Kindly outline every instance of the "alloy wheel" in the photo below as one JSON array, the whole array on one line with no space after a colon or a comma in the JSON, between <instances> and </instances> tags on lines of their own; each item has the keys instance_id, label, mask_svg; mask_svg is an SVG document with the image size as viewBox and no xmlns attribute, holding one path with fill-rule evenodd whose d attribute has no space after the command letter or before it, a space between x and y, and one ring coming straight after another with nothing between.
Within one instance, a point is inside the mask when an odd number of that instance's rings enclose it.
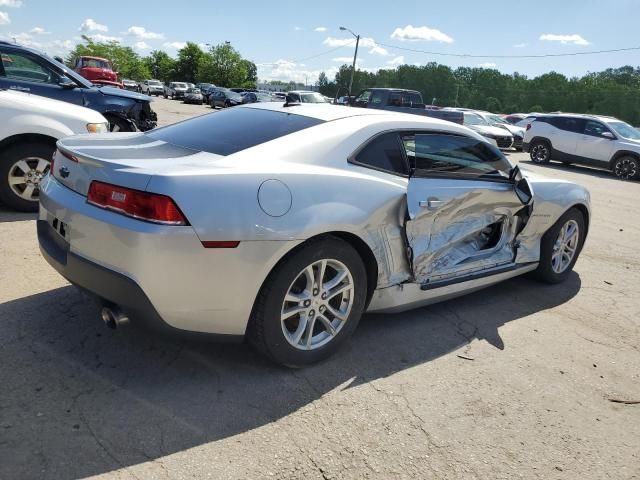
<instances>
[{"instance_id":1,"label":"alloy wheel","mask_svg":"<svg viewBox=\"0 0 640 480\"><path fill-rule=\"evenodd\" d=\"M48 174L50 167L50 161L37 157L28 157L19 160L14 163L9 170L8 177L8 182L12 192L23 200L37 202L39 197L39 186L42 179Z\"/></svg>"},{"instance_id":2,"label":"alloy wheel","mask_svg":"<svg viewBox=\"0 0 640 480\"><path fill-rule=\"evenodd\" d=\"M538 144L533 147L531 151L531 158L534 162L539 163L543 163L547 161L549 157L549 151L547 146L543 144Z\"/></svg>"},{"instance_id":3,"label":"alloy wheel","mask_svg":"<svg viewBox=\"0 0 640 480\"><path fill-rule=\"evenodd\" d=\"M551 258L552 268L556 274L560 274L566 271L571 264L576 254L579 245L580 233L578 224L575 220L571 219L564 224L559 233L554 244Z\"/></svg>"},{"instance_id":4,"label":"alloy wheel","mask_svg":"<svg viewBox=\"0 0 640 480\"><path fill-rule=\"evenodd\" d=\"M626 180L632 179L638 177L638 164L636 160L628 157L624 157L624 158L617 160L614 166L614 174L619 178Z\"/></svg>"},{"instance_id":5,"label":"alloy wheel","mask_svg":"<svg viewBox=\"0 0 640 480\"><path fill-rule=\"evenodd\" d=\"M354 282L350 271L343 263L333 259L323 259L310 264L298 274L287 290L281 309L281 325L283 334L290 345L300 350L314 350L325 345L334 339L346 323L354 303Z\"/></svg>"}]
</instances>

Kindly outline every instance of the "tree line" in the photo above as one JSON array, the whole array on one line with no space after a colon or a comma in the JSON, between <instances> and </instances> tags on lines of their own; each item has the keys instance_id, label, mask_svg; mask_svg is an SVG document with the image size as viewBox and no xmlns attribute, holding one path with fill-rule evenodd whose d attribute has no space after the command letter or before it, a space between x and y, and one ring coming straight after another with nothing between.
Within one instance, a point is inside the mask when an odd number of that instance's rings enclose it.
<instances>
[{"instance_id":1,"label":"tree line","mask_svg":"<svg viewBox=\"0 0 640 480\"><path fill-rule=\"evenodd\" d=\"M180 81L195 83L205 82L224 87L234 87L255 88L257 83L257 68L254 63L245 59L228 41L204 50L197 44L189 42L177 52L177 57L173 58L161 50L153 50L146 56L141 56L131 47L121 45L118 41L96 42L87 36L83 36L84 42L79 44L67 55L65 61L70 67L78 56L95 56L105 58L111 61L120 78L131 79L137 81L148 79L156 79L163 82Z\"/></svg>"},{"instance_id":2,"label":"tree line","mask_svg":"<svg viewBox=\"0 0 640 480\"><path fill-rule=\"evenodd\" d=\"M625 66L588 74L581 77L568 78L560 73L552 72L531 78L518 73L506 74L494 69L463 67L453 68L433 62L422 66L403 65L393 69L383 69L374 73L357 69L352 90L354 95L363 89L373 87L390 87L412 89L421 92L426 102L441 106L458 106L504 113L552 112L557 111L615 116L634 125L640 125L640 67ZM319 75L318 85L321 93L331 97L346 95L352 68L344 64L331 81L324 72Z\"/></svg>"}]
</instances>

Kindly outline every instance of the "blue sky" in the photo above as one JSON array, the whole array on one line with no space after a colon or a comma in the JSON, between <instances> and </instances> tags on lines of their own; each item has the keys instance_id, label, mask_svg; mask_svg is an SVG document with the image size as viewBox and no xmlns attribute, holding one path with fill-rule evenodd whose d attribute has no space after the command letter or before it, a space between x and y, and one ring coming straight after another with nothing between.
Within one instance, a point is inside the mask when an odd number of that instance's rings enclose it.
<instances>
[{"instance_id":1,"label":"blue sky","mask_svg":"<svg viewBox=\"0 0 640 480\"><path fill-rule=\"evenodd\" d=\"M640 46L636 31L640 0L541 0L518 2L483 0L415 1L409 0L371 1L271 2L245 0L236 11L234 3L209 0L102 2L85 2L58 0L0 0L0 38L9 39L44 50L51 54L64 54L85 34L98 39L115 38L145 54L158 47L173 55L187 39L203 45L229 41L246 57L258 64L260 79L276 79L315 82L320 71L326 71L331 78L340 65L351 61L354 45L348 32L341 32L338 27L343 24L363 37L357 66L368 69L391 68L402 63L419 65L434 61L452 66L488 66L510 74L515 71L531 76L554 70L569 76L625 65L640 65L640 51L582 56L539 59L461 58L431 55L400 50L406 48L445 53L484 55L553 54Z\"/></svg>"}]
</instances>

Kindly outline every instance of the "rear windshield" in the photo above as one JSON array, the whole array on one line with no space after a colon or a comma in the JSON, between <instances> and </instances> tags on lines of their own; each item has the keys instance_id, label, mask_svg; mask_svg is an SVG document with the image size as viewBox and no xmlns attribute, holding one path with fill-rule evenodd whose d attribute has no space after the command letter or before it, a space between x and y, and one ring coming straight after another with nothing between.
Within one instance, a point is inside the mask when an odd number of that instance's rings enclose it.
<instances>
[{"instance_id":1,"label":"rear windshield","mask_svg":"<svg viewBox=\"0 0 640 480\"><path fill-rule=\"evenodd\" d=\"M298 131L323 123L322 120L289 113L251 108L235 107L187 120L183 122L152 131L146 134L151 138L196 151L203 151L224 156L232 154Z\"/></svg>"}]
</instances>

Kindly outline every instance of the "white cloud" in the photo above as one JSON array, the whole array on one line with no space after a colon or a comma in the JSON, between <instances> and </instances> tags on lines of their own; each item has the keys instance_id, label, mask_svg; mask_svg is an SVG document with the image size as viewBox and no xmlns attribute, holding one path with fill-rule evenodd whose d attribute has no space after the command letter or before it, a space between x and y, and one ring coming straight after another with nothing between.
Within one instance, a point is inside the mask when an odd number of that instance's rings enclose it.
<instances>
[{"instance_id":1,"label":"white cloud","mask_svg":"<svg viewBox=\"0 0 640 480\"><path fill-rule=\"evenodd\" d=\"M0 25L5 25L11 23L8 13L0 11Z\"/></svg>"},{"instance_id":2,"label":"white cloud","mask_svg":"<svg viewBox=\"0 0 640 480\"><path fill-rule=\"evenodd\" d=\"M90 18L86 18L80 26L79 30L83 32L89 32L94 31L107 32L109 28L105 25L101 24Z\"/></svg>"},{"instance_id":3,"label":"white cloud","mask_svg":"<svg viewBox=\"0 0 640 480\"><path fill-rule=\"evenodd\" d=\"M490 69L494 69L498 66L496 65L498 64L490 62L487 62L479 64L478 63L477 67L482 68Z\"/></svg>"},{"instance_id":4,"label":"white cloud","mask_svg":"<svg viewBox=\"0 0 640 480\"><path fill-rule=\"evenodd\" d=\"M390 65L401 65L405 63L405 61L404 56L398 56L388 61L387 64Z\"/></svg>"},{"instance_id":5,"label":"white cloud","mask_svg":"<svg viewBox=\"0 0 640 480\"><path fill-rule=\"evenodd\" d=\"M439 30L430 28L426 26L416 27L408 25L403 28L397 27L391 35L391 38L403 41L434 41L448 43L453 43L454 39Z\"/></svg>"},{"instance_id":6,"label":"white cloud","mask_svg":"<svg viewBox=\"0 0 640 480\"><path fill-rule=\"evenodd\" d=\"M540 40L547 41L552 41L559 42L563 44L583 45L587 45L591 44L579 34L567 34L563 35L551 34L543 34L540 36Z\"/></svg>"},{"instance_id":7,"label":"white cloud","mask_svg":"<svg viewBox=\"0 0 640 480\"><path fill-rule=\"evenodd\" d=\"M29 32L29 33L39 35L48 34L52 33L41 27L33 27Z\"/></svg>"},{"instance_id":8,"label":"white cloud","mask_svg":"<svg viewBox=\"0 0 640 480\"><path fill-rule=\"evenodd\" d=\"M152 48L146 43L147 42L142 41L139 41L134 44L134 48L138 50L148 50Z\"/></svg>"},{"instance_id":9,"label":"white cloud","mask_svg":"<svg viewBox=\"0 0 640 480\"><path fill-rule=\"evenodd\" d=\"M12 41L15 39L16 43L20 45L45 51L51 55L60 55L62 56L74 47L75 42L68 40L55 40L47 42L36 41L31 34L26 32L18 33L13 33L9 32L5 37Z\"/></svg>"},{"instance_id":10,"label":"white cloud","mask_svg":"<svg viewBox=\"0 0 640 480\"><path fill-rule=\"evenodd\" d=\"M97 42L103 43L112 42L122 42L122 37L105 35L101 34L94 34L92 35L88 35L88 36L92 41Z\"/></svg>"},{"instance_id":11,"label":"white cloud","mask_svg":"<svg viewBox=\"0 0 640 480\"><path fill-rule=\"evenodd\" d=\"M0 6L7 7L18 8L22 6L22 0L0 0Z\"/></svg>"},{"instance_id":12,"label":"white cloud","mask_svg":"<svg viewBox=\"0 0 640 480\"><path fill-rule=\"evenodd\" d=\"M383 56L387 56L390 55L388 51L386 49L376 45L370 51L369 49L369 53L373 55L375 54Z\"/></svg>"},{"instance_id":13,"label":"white cloud","mask_svg":"<svg viewBox=\"0 0 640 480\"><path fill-rule=\"evenodd\" d=\"M164 47L172 49L179 50L183 48L187 45L186 42L183 42L176 41L172 42L165 42L163 45Z\"/></svg>"},{"instance_id":14,"label":"white cloud","mask_svg":"<svg viewBox=\"0 0 640 480\"><path fill-rule=\"evenodd\" d=\"M296 31L300 31L303 29L299 26L294 26L294 30Z\"/></svg>"},{"instance_id":15,"label":"white cloud","mask_svg":"<svg viewBox=\"0 0 640 480\"><path fill-rule=\"evenodd\" d=\"M138 26L132 26L128 28L126 33L131 36L141 39L152 40L163 39L165 34L148 31L144 27Z\"/></svg>"},{"instance_id":16,"label":"white cloud","mask_svg":"<svg viewBox=\"0 0 640 480\"><path fill-rule=\"evenodd\" d=\"M346 63L350 63L353 61L353 57L337 57L332 59L333 62ZM359 60L359 62L362 62L362 60Z\"/></svg>"},{"instance_id":17,"label":"white cloud","mask_svg":"<svg viewBox=\"0 0 640 480\"><path fill-rule=\"evenodd\" d=\"M521 43L513 45L514 48L524 48L528 46L528 44L526 43Z\"/></svg>"},{"instance_id":18,"label":"white cloud","mask_svg":"<svg viewBox=\"0 0 640 480\"><path fill-rule=\"evenodd\" d=\"M309 86L315 84L322 70L329 77L331 80L340 69L334 66L328 69L320 70L311 70L304 68L304 64L298 64L288 60L280 59L276 61L277 62L257 64L258 70L258 76L261 81L269 81L273 80L292 81L300 83L308 82Z\"/></svg>"},{"instance_id":19,"label":"white cloud","mask_svg":"<svg viewBox=\"0 0 640 480\"><path fill-rule=\"evenodd\" d=\"M388 56L389 52L385 49L381 47L376 44L373 38L368 37L360 38L359 47L364 48L370 48L369 53L373 55L377 55ZM330 47L355 46L356 39L350 38L340 38L328 37L322 42Z\"/></svg>"},{"instance_id":20,"label":"white cloud","mask_svg":"<svg viewBox=\"0 0 640 480\"><path fill-rule=\"evenodd\" d=\"M325 27L316 27L314 30L314 31L319 32L326 32L328 29Z\"/></svg>"}]
</instances>

